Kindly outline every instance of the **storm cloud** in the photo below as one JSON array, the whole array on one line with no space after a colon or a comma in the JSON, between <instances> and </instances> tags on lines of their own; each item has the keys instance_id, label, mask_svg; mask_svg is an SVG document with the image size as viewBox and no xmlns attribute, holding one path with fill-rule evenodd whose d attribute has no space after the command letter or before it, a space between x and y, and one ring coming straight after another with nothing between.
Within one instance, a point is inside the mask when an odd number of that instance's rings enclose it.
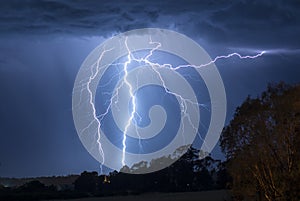
<instances>
[{"instance_id":1,"label":"storm cloud","mask_svg":"<svg viewBox=\"0 0 300 201\"><path fill-rule=\"evenodd\" d=\"M31 35L50 34L56 35L61 34L69 35L102 36L110 36L114 34L138 28L150 27L169 28L212 43L231 45L246 45L254 47L260 46L274 48L274 46L294 48L299 46L300 42L293 39L300 34L300 15L299 13L300 5L299 1L282 1L261 0L251 1L247 0L231 1L213 1L209 0L199 1L194 0L180 1L107 1L70 1L49 0L35 1L28 0L26 1L6 1L0 3L0 33L3 35L18 35L27 34Z\"/></svg>"}]
</instances>

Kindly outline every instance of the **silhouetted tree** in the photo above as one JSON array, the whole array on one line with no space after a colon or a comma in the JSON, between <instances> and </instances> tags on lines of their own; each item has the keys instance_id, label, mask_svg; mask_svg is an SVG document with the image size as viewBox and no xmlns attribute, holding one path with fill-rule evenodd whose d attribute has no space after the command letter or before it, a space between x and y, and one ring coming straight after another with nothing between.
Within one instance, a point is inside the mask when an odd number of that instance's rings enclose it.
<instances>
[{"instance_id":1,"label":"silhouetted tree","mask_svg":"<svg viewBox=\"0 0 300 201\"><path fill-rule=\"evenodd\" d=\"M187 151L182 157L169 167L169 172L171 181L171 185L173 186L175 191L188 191L193 189L194 178L195 176L194 165L195 167L195 162L199 157L199 150L196 149L192 147L190 147Z\"/></svg>"},{"instance_id":2,"label":"silhouetted tree","mask_svg":"<svg viewBox=\"0 0 300 201\"><path fill-rule=\"evenodd\" d=\"M84 171L76 180L74 184L75 186L75 190L81 192L85 192L94 193L98 190L99 190L100 183L100 179L97 172L90 172Z\"/></svg>"},{"instance_id":3,"label":"silhouetted tree","mask_svg":"<svg viewBox=\"0 0 300 201\"><path fill-rule=\"evenodd\" d=\"M28 192L39 192L46 191L49 189L45 186L46 185L37 180L33 180L33 181L28 182L18 188L19 191Z\"/></svg>"},{"instance_id":4,"label":"silhouetted tree","mask_svg":"<svg viewBox=\"0 0 300 201\"><path fill-rule=\"evenodd\" d=\"M230 183L232 183L232 179L228 172L227 167L226 169L227 161L226 161L222 163L221 163L219 167L219 169L216 174L217 174L216 181L216 188L219 189L229 189L230 187Z\"/></svg>"},{"instance_id":5,"label":"silhouetted tree","mask_svg":"<svg viewBox=\"0 0 300 201\"><path fill-rule=\"evenodd\" d=\"M196 160L194 163L194 180L195 190L209 190L215 188L215 180L213 179L213 175L215 178L218 170L217 169L218 165L219 167L220 162L213 159L209 156L204 157L206 158Z\"/></svg>"},{"instance_id":6,"label":"silhouetted tree","mask_svg":"<svg viewBox=\"0 0 300 201\"><path fill-rule=\"evenodd\" d=\"M208 156L203 159L199 158L200 150L190 147L185 154L170 166L158 171L145 174L128 174L131 173L137 173L141 171L141 168L146 171L151 169L151 165L155 167L164 162L170 163L174 160L170 156L166 156L152 160L149 164L145 161L135 164L131 167L125 166L121 169L122 172L115 171L110 173L108 177L103 175L99 176L100 180L99 190L100 194L134 194L146 192L162 192L185 191L205 190L212 189L216 187L215 183L218 178L218 167L221 161L217 161ZM180 147L175 155L182 152L186 147ZM212 172L216 178L213 180ZM78 184L74 187L78 188ZM85 172L81 177L86 174ZM83 184L82 180L80 183ZM210 169L208 170L208 165ZM219 184L218 188L220 188Z\"/></svg>"},{"instance_id":7,"label":"silhouetted tree","mask_svg":"<svg viewBox=\"0 0 300 201\"><path fill-rule=\"evenodd\" d=\"M266 199L270 201L278 200L295 201L300 199L300 102L300 86L289 86L282 83L276 85L270 85L267 91L257 98L247 98L243 104L237 109L234 118L224 130L221 137L221 146L229 161L228 164L229 171L233 179L233 189L236 194L239 193L245 195L263 194Z\"/></svg>"}]
</instances>

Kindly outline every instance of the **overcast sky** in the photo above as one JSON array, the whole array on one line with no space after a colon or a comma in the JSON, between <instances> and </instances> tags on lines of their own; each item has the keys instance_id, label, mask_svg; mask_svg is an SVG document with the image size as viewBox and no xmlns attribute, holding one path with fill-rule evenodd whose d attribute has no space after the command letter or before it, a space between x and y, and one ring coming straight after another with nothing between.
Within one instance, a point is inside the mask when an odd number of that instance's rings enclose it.
<instances>
[{"instance_id":1,"label":"overcast sky","mask_svg":"<svg viewBox=\"0 0 300 201\"><path fill-rule=\"evenodd\" d=\"M82 62L93 49L106 39L117 34L134 29L148 27L169 29L177 31L190 37L197 42L209 53L212 58L234 52L253 55L262 50L268 50L265 55L254 60L240 60L236 58L221 60L216 63L222 77L226 89L228 105L227 124L231 118L235 108L249 95L256 96L264 90L269 82L284 81L288 83L300 83L300 11L300 1L283 1L259 0L255 1L239 0L218 0L150 1L69 1L49 0L33 1L29 0L11 1L0 1L0 164L0 176L18 177L76 174L86 170L99 170L99 165L96 160L91 157L82 145L75 130L72 115L72 90L76 75ZM223 158L217 147L212 155L217 158Z\"/></svg>"}]
</instances>

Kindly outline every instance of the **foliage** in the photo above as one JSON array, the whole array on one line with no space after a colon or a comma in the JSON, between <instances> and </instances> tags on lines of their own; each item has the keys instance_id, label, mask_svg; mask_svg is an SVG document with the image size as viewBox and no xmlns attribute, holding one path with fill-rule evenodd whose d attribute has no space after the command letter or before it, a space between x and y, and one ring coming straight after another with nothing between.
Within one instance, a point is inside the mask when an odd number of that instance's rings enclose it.
<instances>
[{"instance_id":1,"label":"foliage","mask_svg":"<svg viewBox=\"0 0 300 201\"><path fill-rule=\"evenodd\" d=\"M80 192L86 192L93 193L99 190L100 180L97 172L90 172L84 171L80 176L75 182L75 190L79 191Z\"/></svg>"},{"instance_id":2,"label":"foliage","mask_svg":"<svg viewBox=\"0 0 300 201\"><path fill-rule=\"evenodd\" d=\"M228 126L224 128L221 138L221 146L227 157L228 161L228 170L233 179L233 192L239 197L246 195L263 195L266 199L271 201L278 200L287 200L291 201L300 199L300 122L300 85L296 86L289 86L283 83L275 85L270 85L267 90L259 98L252 98L248 97L241 106L237 108L236 112L233 119Z\"/></svg>"}]
</instances>

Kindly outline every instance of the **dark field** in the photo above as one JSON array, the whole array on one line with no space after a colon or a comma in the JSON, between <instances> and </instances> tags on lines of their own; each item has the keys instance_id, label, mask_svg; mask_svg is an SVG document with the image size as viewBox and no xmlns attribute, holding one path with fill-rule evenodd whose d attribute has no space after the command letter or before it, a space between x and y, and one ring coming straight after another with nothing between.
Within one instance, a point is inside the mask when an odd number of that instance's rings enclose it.
<instances>
[{"instance_id":1,"label":"dark field","mask_svg":"<svg viewBox=\"0 0 300 201\"><path fill-rule=\"evenodd\" d=\"M217 191L210 191L196 192L174 193L152 193L140 195L122 196L103 197L91 198L87 198L75 199L69 200L72 201L141 201L194 201L230 201L230 195L228 191L224 190L219 190ZM55 201L59 201L57 200L52 200Z\"/></svg>"}]
</instances>

